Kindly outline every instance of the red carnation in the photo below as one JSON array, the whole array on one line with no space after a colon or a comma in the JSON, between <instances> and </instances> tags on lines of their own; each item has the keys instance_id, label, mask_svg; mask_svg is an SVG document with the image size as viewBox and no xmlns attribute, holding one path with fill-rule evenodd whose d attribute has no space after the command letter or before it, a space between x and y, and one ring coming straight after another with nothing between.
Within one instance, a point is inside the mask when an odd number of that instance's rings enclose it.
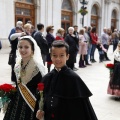
<instances>
[{"instance_id":1,"label":"red carnation","mask_svg":"<svg viewBox=\"0 0 120 120\"><path fill-rule=\"evenodd\" d=\"M5 96L9 98L9 96L15 92L16 90L16 88L10 84L3 84L1 85L0 86L0 97L5 97Z\"/></svg>"},{"instance_id":2,"label":"red carnation","mask_svg":"<svg viewBox=\"0 0 120 120\"><path fill-rule=\"evenodd\" d=\"M110 63L105 65L107 66L105 67L112 69L114 68L114 64Z\"/></svg>"},{"instance_id":3,"label":"red carnation","mask_svg":"<svg viewBox=\"0 0 120 120\"><path fill-rule=\"evenodd\" d=\"M44 89L44 83L39 83L38 86L38 88L36 88L40 91L43 91Z\"/></svg>"}]
</instances>

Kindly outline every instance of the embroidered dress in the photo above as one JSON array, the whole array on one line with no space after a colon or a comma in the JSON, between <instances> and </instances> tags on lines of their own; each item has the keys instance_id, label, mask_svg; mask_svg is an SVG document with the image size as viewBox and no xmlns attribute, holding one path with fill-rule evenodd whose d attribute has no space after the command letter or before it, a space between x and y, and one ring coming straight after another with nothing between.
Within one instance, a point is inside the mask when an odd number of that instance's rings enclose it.
<instances>
[{"instance_id":1,"label":"embroidered dress","mask_svg":"<svg viewBox=\"0 0 120 120\"><path fill-rule=\"evenodd\" d=\"M112 73L110 73L110 81L108 86L107 93L113 95L120 97L120 51L117 51L117 49L114 53L114 69Z\"/></svg>"},{"instance_id":2,"label":"embroidered dress","mask_svg":"<svg viewBox=\"0 0 120 120\"><path fill-rule=\"evenodd\" d=\"M16 93L13 97L10 103L9 104L3 120L37 120L35 116L36 111L32 111L28 104L27 104L25 100L21 94L19 88L17 88L17 92ZM16 63L15 70L15 71L18 81L21 76L21 82L28 88L35 98L36 98L37 94L37 85L40 81L41 83L42 76L39 70L39 69L35 63L33 59L31 59L27 65L25 69L24 74L22 73L21 68L21 62L17 64ZM37 104L36 106L38 106Z\"/></svg>"}]
</instances>

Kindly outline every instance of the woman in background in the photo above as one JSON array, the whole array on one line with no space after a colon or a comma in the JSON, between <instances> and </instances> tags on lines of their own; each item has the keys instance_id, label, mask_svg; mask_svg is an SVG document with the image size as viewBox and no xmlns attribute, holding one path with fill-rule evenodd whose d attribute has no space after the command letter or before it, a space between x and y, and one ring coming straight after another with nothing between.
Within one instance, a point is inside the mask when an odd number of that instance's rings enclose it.
<instances>
[{"instance_id":1,"label":"woman in background","mask_svg":"<svg viewBox=\"0 0 120 120\"><path fill-rule=\"evenodd\" d=\"M80 56L79 63L79 67L82 68L87 67L84 65L85 61L87 65L88 62L87 57L87 50L88 42L87 44L88 40L87 42L84 36L85 30L84 28L80 30L79 33L79 52Z\"/></svg>"},{"instance_id":2,"label":"woman in background","mask_svg":"<svg viewBox=\"0 0 120 120\"><path fill-rule=\"evenodd\" d=\"M48 43L49 49L50 49L52 43L55 39L55 37L53 35L54 30L54 26L49 26L46 28L47 36L46 34L46 39ZM47 64L48 72L50 72L51 65L52 63L50 55L50 52L47 56L47 60L46 58Z\"/></svg>"},{"instance_id":3,"label":"woman in background","mask_svg":"<svg viewBox=\"0 0 120 120\"><path fill-rule=\"evenodd\" d=\"M69 52L70 56L68 60L67 61L67 66L71 68L73 71L74 65L75 62L76 64L76 58L77 54L76 54L78 51L78 43L79 43L78 39L74 34L74 28L73 27L69 27L68 29L68 33L66 37L65 36L65 41L68 43L69 47Z\"/></svg>"},{"instance_id":4,"label":"woman in background","mask_svg":"<svg viewBox=\"0 0 120 120\"><path fill-rule=\"evenodd\" d=\"M63 36L64 37L65 30L62 28L60 28L57 30L56 37L55 39L58 40L64 40Z\"/></svg>"},{"instance_id":5,"label":"woman in background","mask_svg":"<svg viewBox=\"0 0 120 120\"><path fill-rule=\"evenodd\" d=\"M92 42L92 47L90 57L92 63L96 62L96 59L95 61L94 56L95 52L98 39L96 27L93 27L90 34L91 36L92 41L91 44Z\"/></svg>"}]
</instances>

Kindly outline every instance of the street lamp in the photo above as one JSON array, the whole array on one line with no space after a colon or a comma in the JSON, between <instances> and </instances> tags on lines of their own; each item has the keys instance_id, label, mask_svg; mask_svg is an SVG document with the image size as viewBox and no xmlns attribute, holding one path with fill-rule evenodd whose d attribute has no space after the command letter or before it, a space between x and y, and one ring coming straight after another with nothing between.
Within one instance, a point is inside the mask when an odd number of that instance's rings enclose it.
<instances>
[{"instance_id":1,"label":"street lamp","mask_svg":"<svg viewBox=\"0 0 120 120\"><path fill-rule=\"evenodd\" d=\"M80 12L83 17L82 20L82 26L84 26L84 17L87 13L87 9L86 11L87 7L84 6L88 4L88 1L83 0L79 0L79 1L82 5L82 6L79 12Z\"/></svg>"}]
</instances>

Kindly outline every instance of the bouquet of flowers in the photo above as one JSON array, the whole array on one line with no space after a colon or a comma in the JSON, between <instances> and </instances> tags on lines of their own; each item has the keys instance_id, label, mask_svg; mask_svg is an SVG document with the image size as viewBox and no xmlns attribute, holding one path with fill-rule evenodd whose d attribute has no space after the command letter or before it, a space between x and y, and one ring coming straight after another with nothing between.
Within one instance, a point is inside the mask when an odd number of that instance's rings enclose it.
<instances>
[{"instance_id":1,"label":"bouquet of flowers","mask_svg":"<svg viewBox=\"0 0 120 120\"><path fill-rule=\"evenodd\" d=\"M106 67L112 71L113 71L114 67L114 64L110 63L105 65L107 66Z\"/></svg>"},{"instance_id":2,"label":"bouquet of flowers","mask_svg":"<svg viewBox=\"0 0 120 120\"><path fill-rule=\"evenodd\" d=\"M110 63L108 64L106 64L106 69L107 67L110 71L110 79L113 75L114 64Z\"/></svg>"},{"instance_id":3,"label":"bouquet of flowers","mask_svg":"<svg viewBox=\"0 0 120 120\"><path fill-rule=\"evenodd\" d=\"M44 105L43 100L44 100L43 96L44 84L43 83L39 83L38 86L38 88L36 89L38 89L40 93L40 97L39 108L42 112L43 111L43 107ZM44 116L43 118L40 120L44 120Z\"/></svg>"},{"instance_id":4,"label":"bouquet of flowers","mask_svg":"<svg viewBox=\"0 0 120 120\"><path fill-rule=\"evenodd\" d=\"M15 87L10 84L4 84L0 85L0 109L3 108L3 112L5 112L7 108L7 106L10 100L11 96L15 93L16 89Z\"/></svg>"}]
</instances>

